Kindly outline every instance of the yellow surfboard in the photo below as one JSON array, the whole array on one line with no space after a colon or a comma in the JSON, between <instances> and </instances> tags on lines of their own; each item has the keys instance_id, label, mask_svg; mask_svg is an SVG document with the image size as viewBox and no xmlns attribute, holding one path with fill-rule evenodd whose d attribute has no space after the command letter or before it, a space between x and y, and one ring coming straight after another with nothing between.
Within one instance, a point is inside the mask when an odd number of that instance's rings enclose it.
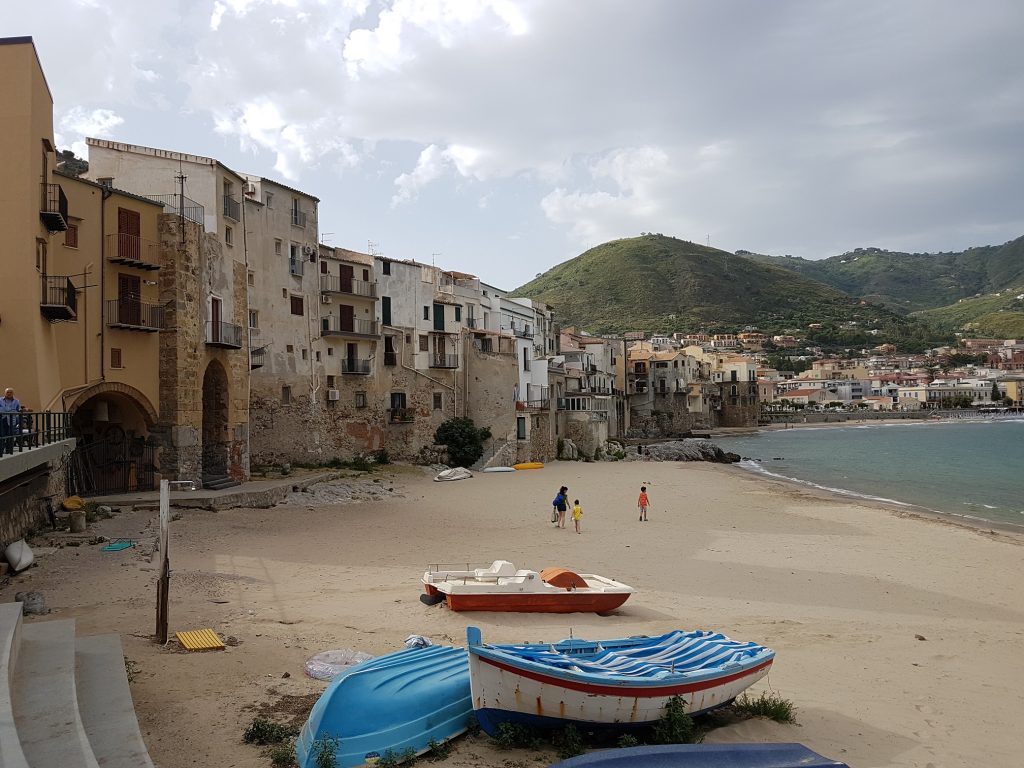
<instances>
[{"instance_id":1,"label":"yellow surfboard","mask_svg":"<svg viewBox=\"0 0 1024 768\"><path fill-rule=\"evenodd\" d=\"M544 464L541 462L527 462L513 465L513 469L519 470L540 469L544 467Z\"/></svg>"}]
</instances>

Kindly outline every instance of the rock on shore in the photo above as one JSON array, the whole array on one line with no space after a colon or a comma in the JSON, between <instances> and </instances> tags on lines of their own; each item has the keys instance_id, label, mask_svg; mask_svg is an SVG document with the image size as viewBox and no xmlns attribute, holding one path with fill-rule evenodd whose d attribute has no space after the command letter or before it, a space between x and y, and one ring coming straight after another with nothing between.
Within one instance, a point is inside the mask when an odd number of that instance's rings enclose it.
<instances>
[{"instance_id":1,"label":"rock on shore","mask_svg":"<svg viewBox=\"0 0 1024 768\"><path fill-rule=\"evenodd\" d=\"M741 459L737 454L725 452L710 440L702 439L682 439L666 442L643 445L643 454L638 454L635 446L627 447L625 460L630 461L646 460L661 461L705 461L721 463L735 463Z\"/></svg>"}]
</instances>

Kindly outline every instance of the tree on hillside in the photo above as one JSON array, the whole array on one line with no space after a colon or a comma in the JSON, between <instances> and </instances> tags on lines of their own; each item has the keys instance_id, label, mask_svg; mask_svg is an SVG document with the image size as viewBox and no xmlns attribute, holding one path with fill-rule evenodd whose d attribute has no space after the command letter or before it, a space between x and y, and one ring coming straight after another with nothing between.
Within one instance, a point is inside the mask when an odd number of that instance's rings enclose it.
<instances>
[{"instance_id":1,"label":"tree on hillside","mask_svg":"<svg viewBox=\"0 0 1024 768\"><path fill-rule=\"evenodd\" d=\"M993 380L992 384L991 393L991 400L994 404L999 402L1002 398L997 382Z\"/></svg>"}]
</instances>

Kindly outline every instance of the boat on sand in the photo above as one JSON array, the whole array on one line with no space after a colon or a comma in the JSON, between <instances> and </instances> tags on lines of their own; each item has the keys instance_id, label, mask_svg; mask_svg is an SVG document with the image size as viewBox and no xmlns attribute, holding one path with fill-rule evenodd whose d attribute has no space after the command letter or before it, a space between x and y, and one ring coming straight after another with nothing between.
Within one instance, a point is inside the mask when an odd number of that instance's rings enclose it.
<instances>
[{"instance_id":1,"label":"boat on sand","mask_svg":"<svg viewBox=\"0 0 1024 768\"><path fill-rule=\"evenodd\" d=\"M617 749L609 749L578 756L554 764L549 768L635 768L640 765L649 768L849 768L846 764L829 759L798 743L755 743L751 744L680 744L645 746Z\"/></svg>"},{"instance_id":2,"label":"boat on sand","mask_svg":"<svg viewBox=\"0 0 1024 768\"><path fill-rule=\"evenodd\" d=\"M496 560L487 568L468 568L461 570L450 570L440 565L430 566L421 579L424 587L423 603L446 601L450 609L457 611L489 611L563 613L584 612L607 613L621 606L633 592L632 587L609 578L595 574L578 574L562 568L548 568L541 571L519 570L510 561Z\"/></svg>"},{"instance_id":3,"label":"boat on sand","mask_svg":"<svg viewBox=\"0 0 1024 768\"><path fill-rule=\"evenodd\" d=\"M295 752L299 768L314 768L325 763L317 761L317 743L328 744L327 739L336 739L333 765L342 768L371 765L387 754L400 755L410 750L418 755L427 752L431 741L441 743L466 731L472 715L469 687L467 655L466 649L442 646L404 649L360 663L337 676L316 702L296 742Z\"/></svg>"},{"instance_id":4,"label":"boat on sand","mask_svg":"<svg viewBox=\"0 0 1024 768\"><path fill-rule=\"evenodd\" d=\"M738 642L716 632L679 630L655 637L636 637L596 641L570 639L551 644L484 644L479 628L467 627L472 707L483 730L493 736L501 723L516 723L544 728L561 728L571 723L582 731L622 731L655 725L672 697L680 696L688 714L699 714L728 704L751 685L767 675L775 657L773 650L751 642Z\"/></svg>"}]
</instances>

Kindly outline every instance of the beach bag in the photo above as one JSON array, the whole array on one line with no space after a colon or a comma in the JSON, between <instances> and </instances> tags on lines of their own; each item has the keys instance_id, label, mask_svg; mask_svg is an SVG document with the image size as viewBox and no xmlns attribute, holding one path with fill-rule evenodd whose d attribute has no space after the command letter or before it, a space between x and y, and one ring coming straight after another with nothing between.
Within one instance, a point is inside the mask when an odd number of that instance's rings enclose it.
<instances>
[{"instance_id":1,"label":"beach bag","mask_svg":"<svg viewBox=\"0 0 1024 768\"><path fill-rule=\"evenodd\" d=\"M553 523L557 523L558 519L558 514L557 510L553 508L552 511L551 518L551 522Z\"/></svg>"}]
</instances>

